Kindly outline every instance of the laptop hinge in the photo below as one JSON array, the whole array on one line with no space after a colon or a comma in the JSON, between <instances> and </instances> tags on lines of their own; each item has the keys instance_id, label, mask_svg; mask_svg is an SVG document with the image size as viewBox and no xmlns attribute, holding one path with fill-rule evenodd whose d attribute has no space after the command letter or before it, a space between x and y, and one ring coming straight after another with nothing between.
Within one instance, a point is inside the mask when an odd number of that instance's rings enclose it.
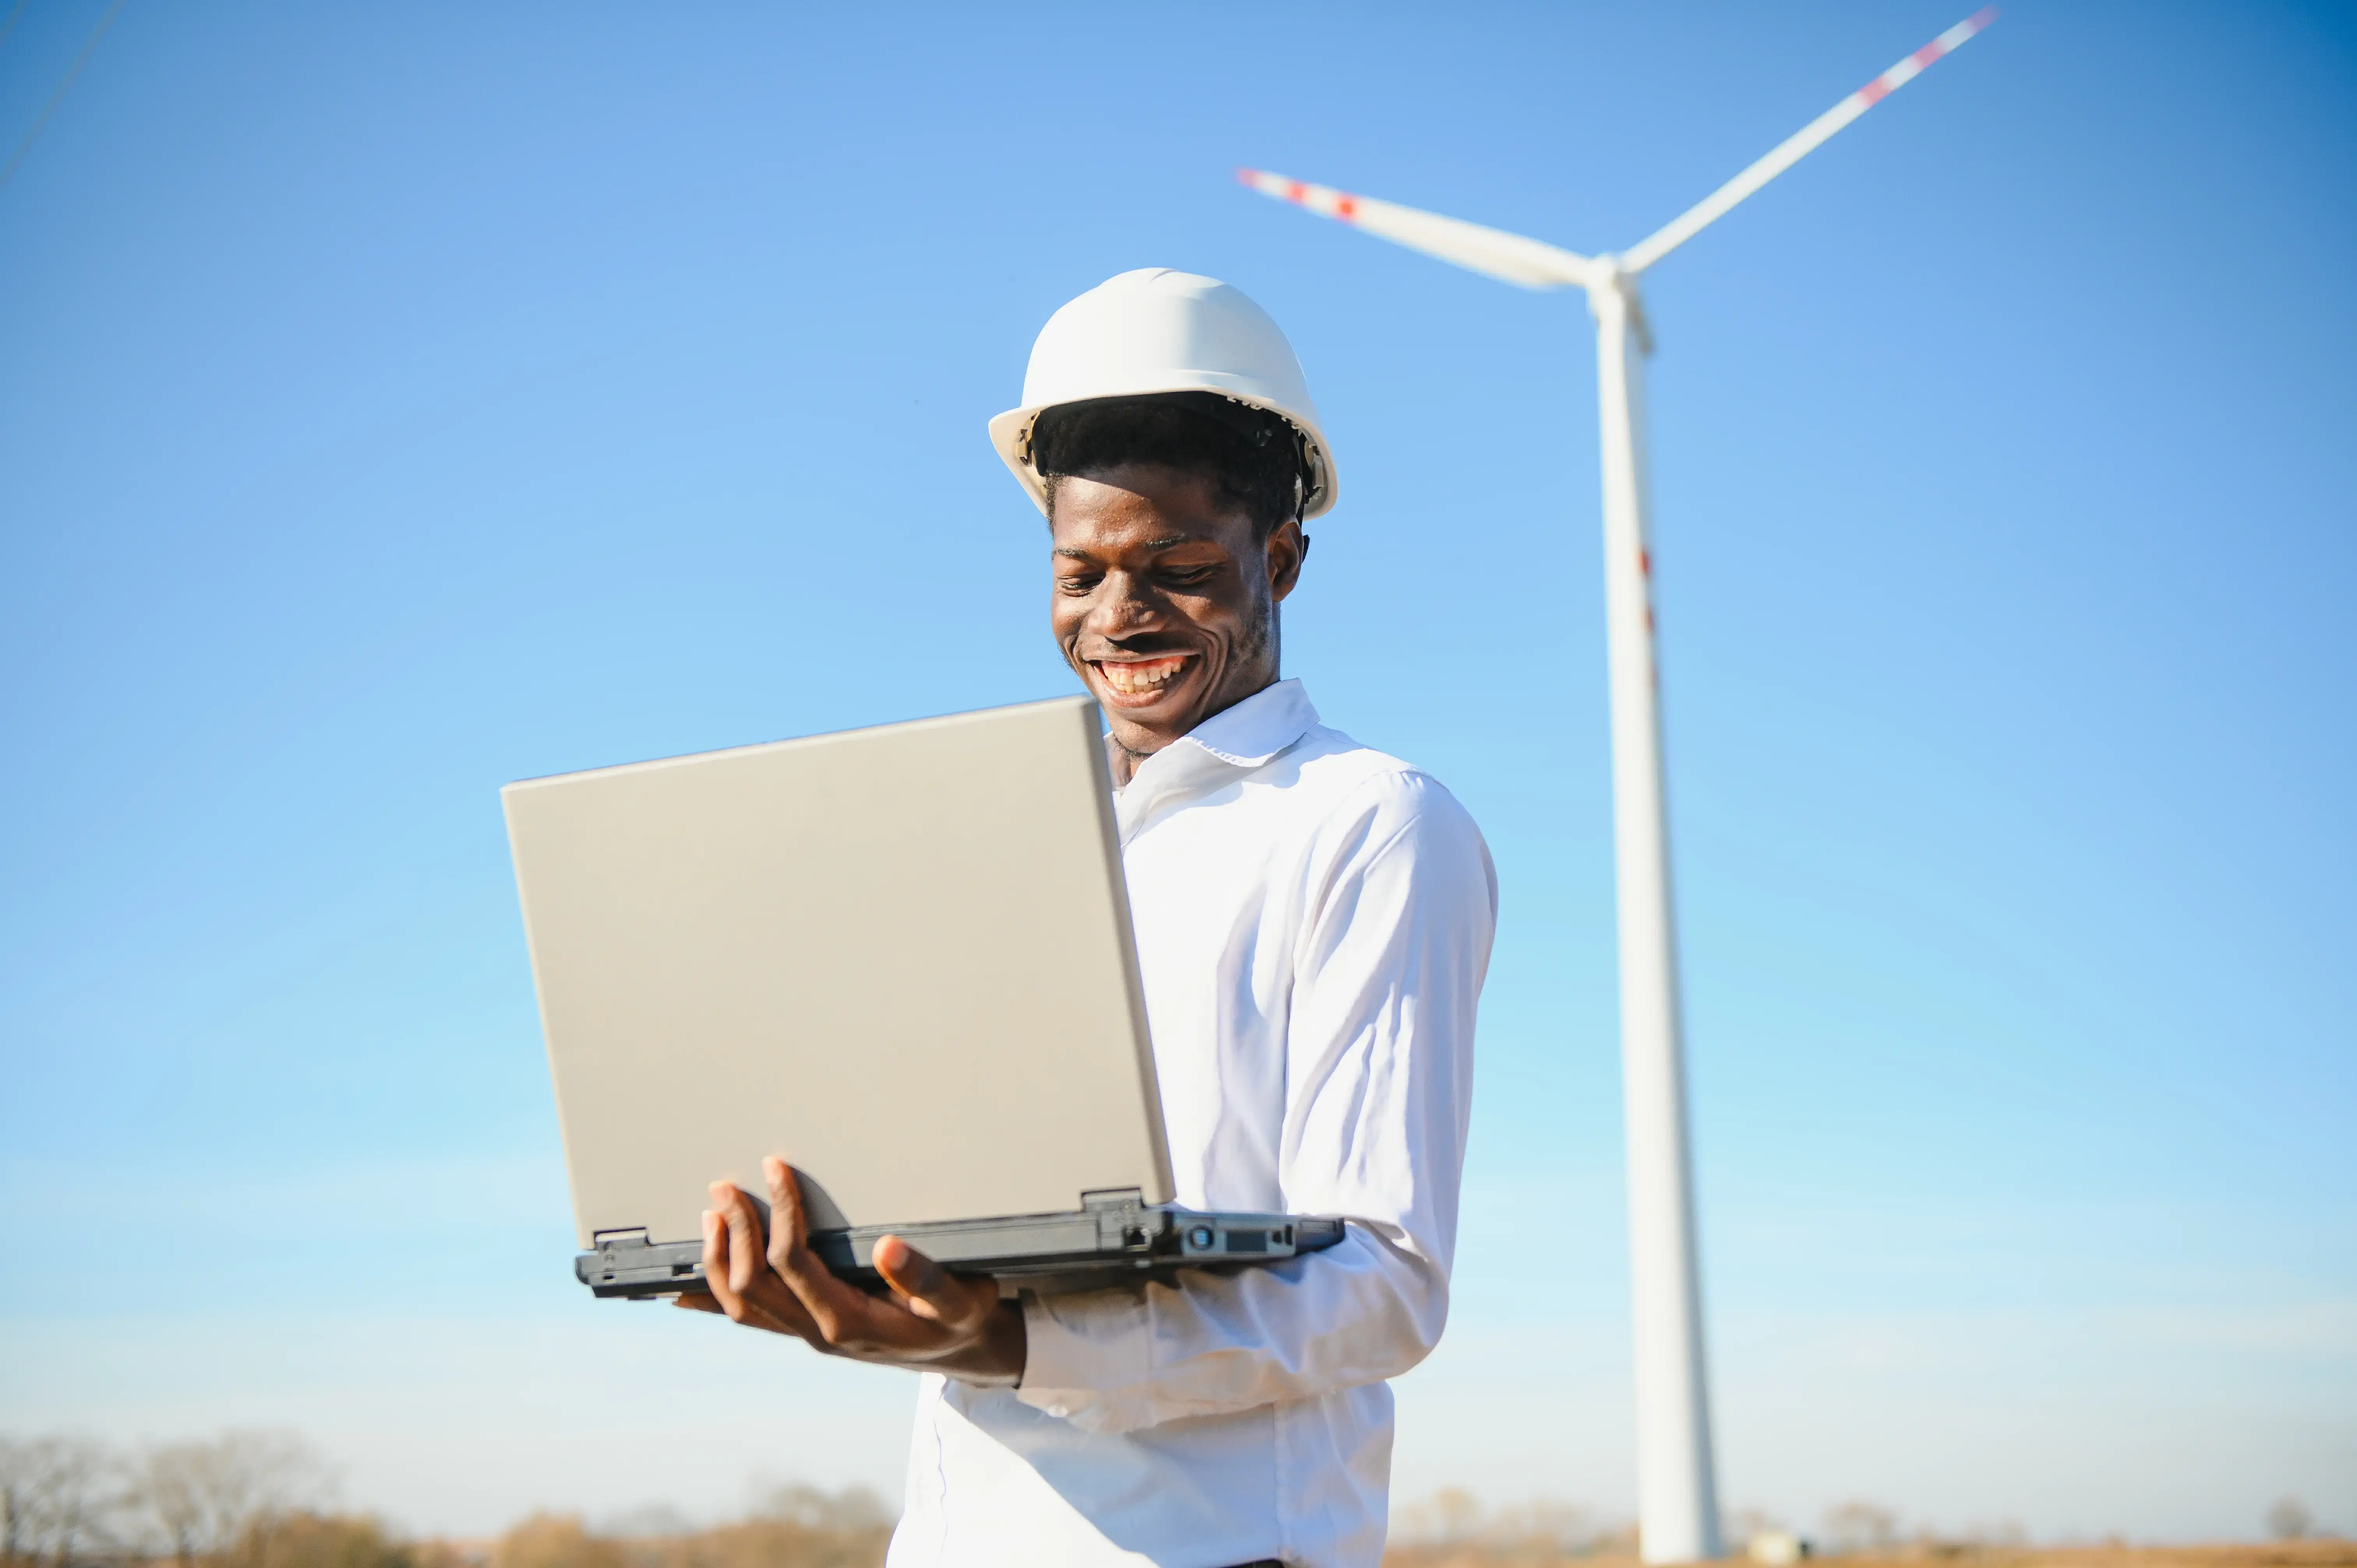
<instances>
[{"instance_id":1,"label":"laptop hinge","mask_svg":"<svg viewBox=\"0 0 2357 1568\"><path fill-rule=\"evenodd\" d=\"M592 1243L594 1248L601 1248L613 1243L633 1243L643 1245L648 1242L648 1232L645 1226L598 1230L593 1233Z\"/></svg>"},{"instance_id":2,"label":"laptop hinge","mask_svg":"<svg viewBox=\"0 0 2357 1568\"><path fill-rule=\"evenodd\" d=\"M1143 1251L1151 1240L1144 1223L1142 1191L1137 1187L1086 1191L1081 1196L1084 1211L1095 1215L1099 1247L1107 1252Z\"/></svg>"}]
</instances>

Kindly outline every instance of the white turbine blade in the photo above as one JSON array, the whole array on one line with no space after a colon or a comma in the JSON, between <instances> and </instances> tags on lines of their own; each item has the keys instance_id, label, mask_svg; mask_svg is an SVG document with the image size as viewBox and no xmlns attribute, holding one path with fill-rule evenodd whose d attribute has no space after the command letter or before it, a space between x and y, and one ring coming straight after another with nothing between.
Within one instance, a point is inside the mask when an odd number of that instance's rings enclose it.
<instances>
[{"instance_id":1,"label":"white turbine blade","mask_svg":"<svg viewBox=\"0 0 2357 1568\"><path fill-rule=\"evenodd\" d=\"M1239 181L1259 192L1356 226L1376 235L1490 277L1531 289L1584 286L1595 269L1589 258L1512 233L1261 171L1239 169Z\"/></svg>"},{"instance_id":2,"label":"white turbine blade","mask_svg":"<svg viewBox=\"0 0 2357 1568\"><path fill-rule=\"evenodd\" d=\"M1673 221L1624 253L1620 263L1629 272L1641 272L1740 202L1942 57L1953 50L1996 18L1996 7L1986 8L1953 27L1845 99Z\"/></svg>"}]
</instances>

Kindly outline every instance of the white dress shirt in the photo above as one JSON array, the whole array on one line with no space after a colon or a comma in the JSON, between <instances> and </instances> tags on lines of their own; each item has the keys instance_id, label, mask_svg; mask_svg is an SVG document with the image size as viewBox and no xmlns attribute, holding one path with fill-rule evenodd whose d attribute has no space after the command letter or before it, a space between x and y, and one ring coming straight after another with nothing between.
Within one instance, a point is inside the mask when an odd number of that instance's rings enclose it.
<instances>
[{"instance_id":1,"label":"white dress shirt","mask_svg":"<svg viewBox=\"0 0 2357 1568\"><path fill-rule=\"evenodd\" d=\"M1470 1090L1476 1008L1495 929L1495 875L1478 828L1431 777L1322 725L1298 681L1285 681L1230 708L1142 763L1115 801L1178 1202L1194 1208L1343 1215L1351 1224L1332 1250L1227 1275L1186 1270L1179 1283L1025 1299L1028 1365L1019 1389L982 1388L929 1374L921 1382L902 1520L890 1546L889 1568L1102 1563L1213 1568L1258 1561L1374 1568L1385 1526L1394 1405L1385 1380L1416 1365L1443 1332Z\"/></svg>"}]
</instances>

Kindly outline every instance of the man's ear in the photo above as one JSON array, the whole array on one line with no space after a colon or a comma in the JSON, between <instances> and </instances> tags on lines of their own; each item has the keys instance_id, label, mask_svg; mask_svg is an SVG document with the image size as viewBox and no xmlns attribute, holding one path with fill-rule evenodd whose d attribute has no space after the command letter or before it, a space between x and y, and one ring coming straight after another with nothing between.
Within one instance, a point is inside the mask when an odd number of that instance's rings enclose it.
<instances>
[{"instance_id":1,"label":"man's ear","mask_svg":"<svg viewBox=\"0 0 2357 1568\"><path fill-rule=\"evenodd\" d=\"M1281 602L1291 593L1298 582L1310 541L1297 519L1286 521L1270 532L1265 547L1272 602Z\"/></svg>"}]
</instances>

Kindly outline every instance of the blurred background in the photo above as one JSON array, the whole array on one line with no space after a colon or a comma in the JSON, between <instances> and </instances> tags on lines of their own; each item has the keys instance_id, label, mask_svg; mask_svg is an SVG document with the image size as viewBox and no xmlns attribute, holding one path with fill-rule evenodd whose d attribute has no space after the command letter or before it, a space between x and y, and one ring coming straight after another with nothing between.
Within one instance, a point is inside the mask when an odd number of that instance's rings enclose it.
<instances>
[{"instance_id":1,"label":"blurred background","mask_svg":"<svg viewBox=\"0 0 2357 1568\"><path fill-rule=\"evenodd\" d=\"M1437 1508L1633 1512L1592 341L1581 298L1510 290L1248 194L1231 172L1247 163L1597 251L1628 246L1963 13L1964 0L1757 5L816 6L27 1L0 33L0 1432L153 1455L232 1427L302 1434L302 1471L407 1530L484 1536L536 1509L709 1523L778 1496L896 1498L914 1381L583 1290L496 790L509 779L1068 692L1045 627L1044 531L984 439L1050 310L1117 270L1171 264L1236 283L1284 324L1306 364L1345 477L1286 619L1286 655L1329 723L1434 771L1483 824L1502 881L1451 1329L1400 1389L1396 1494ZM2023 5L1650 274L1652 433L1665 709L1723 1498L1747 1520L2179 1541L2357 1527L2357 9L2257 4Z\"/></svg>"}]
</instances>

